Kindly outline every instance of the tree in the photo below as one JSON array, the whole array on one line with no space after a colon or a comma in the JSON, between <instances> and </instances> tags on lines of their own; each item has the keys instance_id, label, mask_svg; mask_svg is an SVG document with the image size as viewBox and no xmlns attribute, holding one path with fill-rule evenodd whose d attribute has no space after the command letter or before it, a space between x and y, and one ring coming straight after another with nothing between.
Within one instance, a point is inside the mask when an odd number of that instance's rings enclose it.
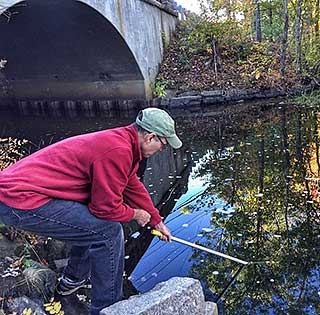
<instances>
[{"instance_id":1,"label":"tree","mask_svg":"<svg viewBox=\"0 0 320 315\"><path fill-rule=\"evenodd\" d=\"M282 76L284 76L286 64L287 50L288 33L289 25L288 3L288 0L283 0L283 18L284 22L282 38L282 47L280 65L280 72Z\"/></svg>"},{"instance_id":2,"label":"tree","mask_svg":"<svg viewBox=\"0 0 320 315\"><path fill-rule=\"evenodd\" d=\"M301 48L301 38L302 18L302 10L303 0L298 0L297 12L296 16L295 35L296 57L296 71L300 76L301 74L302 69Z\"/></svg>"},{"instance_id":3,"label":"tree","mask_svg":"<svg viewBox=\"0 0 320 315\"><path fill-rule=\"evenodd\" d=\"M261 24L260 11L260 0L255 0L256 10L255 28L256 32L255 41L257 42L261 42L262 40Z\"/></svg>"},{"instance_id":4,"label":"tree","mask_svg":"<svg viewBox=\"0 0 320 315\"><path fill-rule=\"evenodd\" d=\"M319 40L320 38L319 30L320 18L320 0L316 0L315 7L315 35L317 40Z\"/></svg>"}]
</instances>

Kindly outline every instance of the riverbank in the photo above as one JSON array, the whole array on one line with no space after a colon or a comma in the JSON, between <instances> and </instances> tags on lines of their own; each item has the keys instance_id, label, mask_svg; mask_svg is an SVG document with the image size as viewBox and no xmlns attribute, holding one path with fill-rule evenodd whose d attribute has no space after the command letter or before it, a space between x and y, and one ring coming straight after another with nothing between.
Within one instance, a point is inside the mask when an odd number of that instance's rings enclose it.
<instances>
[{"instance_id":1,"label":"riverbank","mask_svg":"<svg viewBox=\"0 0 320 315\"><path fill-rule=\"evenodd\" d=\"M212 90L199 91L189 91L176 95L172 93L172 98L168 92L167 96L155 98L153 101L154 106L168 109L197 107L208 106L213 106L227 105L233 103L241 103L247 101L260 100L281 97L289 97L296 96L311 92L315 89L315 85L311 84L307 86L298 85L290 88L286 91L278 88L258 89L253 88L247 89Z\"/></svg>"},{"instance_id":2,"label":"riverbank","mask_svg":"<svg viewBox=\"0 0 320 315\"><path fill-rule=\"evenodd\" d=\"M241 25L235 22L214 22L195 16L190 16L187 20L179 24L174 38L166 51L155 85L155 96L165 98L179 97L202 96L203 104L228 102L233 101L290 95L308 91L314 87L319 88L320 67L311 66L302 73L297 72L295 58L291 51L288 51L286 67L284 72L280 71L281 47L280 43L265 39L261 42L256 42L251 37L246 35ZM182 103L173 99L172 104Z\"/></svg>"}]
</instances>

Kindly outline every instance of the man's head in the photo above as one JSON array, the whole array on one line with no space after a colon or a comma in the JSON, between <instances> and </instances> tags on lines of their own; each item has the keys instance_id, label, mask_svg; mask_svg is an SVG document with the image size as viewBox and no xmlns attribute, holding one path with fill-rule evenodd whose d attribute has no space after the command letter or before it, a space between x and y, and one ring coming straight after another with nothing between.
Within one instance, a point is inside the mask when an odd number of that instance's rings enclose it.
<instances>
[{"instance_id":1,"label":"man's head","mask_svg":"<svg viewBox=\"0 0 320 315\"><path fill-rule=\"evenodd\" d=\"M175 125L174 121L166 111L156 108L148 108L139 112L135 122L137 126L141 128L139 134L142 153L143 157L148 157L157 152L158 151L162 151L165 145L168 144L174 148L177 149L181 147L182 143L176 134L175 129ZM142 130L147 131L145 132L140 132Z\"/></svg>"}]
</instances>

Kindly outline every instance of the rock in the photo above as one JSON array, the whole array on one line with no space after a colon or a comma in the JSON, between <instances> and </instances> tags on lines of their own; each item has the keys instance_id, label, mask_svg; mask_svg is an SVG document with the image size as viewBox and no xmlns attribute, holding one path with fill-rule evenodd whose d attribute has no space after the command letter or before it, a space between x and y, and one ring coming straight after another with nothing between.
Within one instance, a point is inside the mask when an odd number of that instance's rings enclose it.
<instances>
[{"instance_id":1,"label":"rock","mask_svg":"<svg viewBox=\"0 0 320 315\"><path fill-rule=\"evenodd\" d=\"M7 264L11 264L14 263L15 260L11 257L7 256L4 258L4 259Z\"/></svg>"},{"instance_id":2,"label":"rock","mask_svg":"<svg viewBox=\"0 0 320 315\"><path fill-rule=\"evenodd\" d=\"M42 308L42 307L24 295L23 297L14 298L7 303L7 306L10 314L11 313L15 312L18 314L22 314L24 309L26 309L30 308L32 311L32 315L46 315L46 313Z\"/></svg>"},{"instance_id":3,"label":"rock","mask_svg":"<svg viewBox=\"0 0 320 315\"><path fill-rule=\"evenodd\" d=\"M204 91L200 94L204 97L211 97L222 96L224 95L224 91L222 90L212 90L210 91Z\"/></svg>"},{"instance_id":4,"label":"rock","mask_svg":"<svg viewBox=\"0 0 320 315\"><path fill-rule=\"evenodd\" d=\"M203 105L220 104L226 102L226 98L222 96L218 96L214 97L205 97L203 100Z\"/></svg>"},{"instance_id":5,"label":"rock","mask_svg":"<svg viewBox=\"0 0 320 315\"><path fill-rule=\"evenodd\" d=\"M172 314L187 315L191 314L196 315L213 314L218 315L216 304L210 302L209 304L205 302L202 288L198 280L190 278L182 278L176 277L168 280L168 281L157 284L152 290L144 294L130 297L128 300L121 301L110 306L104 309L100 312L100 315L116 315L120 314L133 315L168 315Z\"/></svg>"},{"instance_id":6,"label":"rock","mask_svg":"<svg viewBox=\"0 0 320 315\"><path fill-rule=\"evenodd\" d=\"M201 103L202 97L198 95L199 96L191 96L179 97L175 97L170 99L170 106L171 108L178 107L186 107L197 106L201 105Z\"/></svg>"},{"instance_id":7,"label":"rock","mask_svg":"<svg viewBox=\"0 0 320 315\"><path fill-rule=\"evenodd\" d=\"M163 97L155 97L157 98L153 98L152 101L152 105L153 107L157 107L161 106L162 98Z\"/></svg>"},{"instance_id":8,"label":"rock","mask_svg":"<svg viewBox=\"0 0 320 315\"><path fill-rule=\"evenodd\" d=\"M168 98L174 97L176 96L176 92L175 89L166 89L165 93L165 97Z\"/></svg>"},{"instance_id":9,"label":"rock","mask_svg":"<svg viewBox=\"0 0 320 315\"><path fill-rule=\"evenodd\" d=\"M189 91L179 94L175 97L169 98L171 97L162 98L159 106L166 108L188 108L188 110L192 110L192 107L197 108L200 106L204 106L222 104L232 104L241 101L281 97L288 95L295 95L300 94L311 89L311 86L296 86L291 88L287 91L283 89L277 88L272 88L260 89L256 88L238 89L237 88L222 90L206 90L201 92L193 91Z\"/></svg>"},{"instance_id":10,"label":"rock","mask_svg":"<svg viewBox=\"0 0 320 315\"><path fill-rule=\"evenodd\" d=\"M170 99L166 98L162 98L160 102L160 106L166 108L168 107L170 103Z\"/></svg>"},{"instance_id":11,"label":"rock","mask_svg":"<svg viewBox=\"0 0 320 315\"><path fill-rule=\"evenodd\" d=\"M54 296L55 287L56 281L56 276L55 272L48 268L36 262L32 262L31 266L23 271L23 274L25 279L25 283L28 289L28 297L34 300L35 299L43 301L44 303Z\"/></svg>"},{"instance_id":12,"label":"rock","mask_svg":"<svg viewBox=\"0 0 320 315\"><path fill-rule=\"evenodd\" d=\"M35 251L30 251L30 258L36 261L38 260L37 255L47 262L49 264L49 268L55 271L60 271L56 267L54 260L56 260L68 258L70 249L70 245L64 242L59 241L51 238L43 237L38 237L38 243L34 247ZM16 250L18 256L22 256L24 254L22 245L20 248Z\"/></svg>"},{"instance_id":13,"label":"rock","mask_svg":"<svg viewBox=\"0 0 320 315\"><path fill-rule=\"evenodd\" d=\"M15 243L11 241L6 237L3 237L1 233L0 234L0 259L3 258L5 258L7 256L12 256L14 253L15 247Z\"/></svg>"},{"instance_id":14,"label":"rock","mask_svg":"<svg viewBox=\"0 0 320 315\"><path fill-rule=\"evenodd\" d=\"M199 92L198 91L190 90L192 91L187 91L179 94L177 95L178 97L193 96L198 96L199 94Z\"/></svg>"},{"instance_id":15,"label":"rock","mask_svg":"<svg viewBox=\"0 0 320 315\"><path fill-rule=\"evenodd\" d=\"M55 272L44 266L36 262L29 260L29 267L22 272L18 266L17 271L18 275L16 276L0 277L0 290L1 296L6 297L10 297L15 298L25 296L40 304L46 303L49 299L53 297L54 295L56 280L56 276Z\"/></svg>"},{"instance_id":16,"label":"rock","mask_svg":"<svg viewBox=\"0 0 320 315\"><path fill-rule=\"evenodd\" d=\"M212 302L206 302L205 305L206 305L205 312L204 314L207 315L218 315L218 311L217 304Z\"/></svg>"},{"instance_id":17,"label":"rock","mask_svg":"<svg viewBox=\"0 0 320 315\"><path fill-rule=\"evenodd\" d=\"M54 263L57 270L61 270L65 267L66 267L68 263L68 259L67 258L65 259L60 259L54 260Z\"/></svg>"}]
</instances>

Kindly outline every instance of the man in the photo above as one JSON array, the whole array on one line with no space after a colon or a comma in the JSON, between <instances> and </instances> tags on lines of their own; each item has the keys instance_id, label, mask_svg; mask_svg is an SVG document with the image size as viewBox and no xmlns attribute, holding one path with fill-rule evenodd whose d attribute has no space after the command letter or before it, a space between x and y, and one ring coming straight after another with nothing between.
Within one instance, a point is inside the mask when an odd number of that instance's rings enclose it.
<instances>
[{"instance_id":1,"label":"man","mask_svg":"<svg viewBox=\"0 0 320 315\"><path fill-rule=\"evenodd\" d=\"M149 108L141 111L138 115L135 123L129 126L72 137L51 145L24 158L0 173L0 219L6 224L15 226L22 229L72 243L69 261L57 288L58 294L67 295L73 293L87 282L89 277L92 284L91 299L91 315L97 315L101 309L122 299L122 291L124 260L124 243L122 227L119 222L127 222L134 219L142 226L149 224L164 234L162 240L171 241L170 231L162 221L157 209L153 205L150 197L142 183L138 179L136 173L142 157L149 157L162 149L167 143L176 149L183 145L175 133L174 121L164 110Z\"/></svg>"}]
</instances>

